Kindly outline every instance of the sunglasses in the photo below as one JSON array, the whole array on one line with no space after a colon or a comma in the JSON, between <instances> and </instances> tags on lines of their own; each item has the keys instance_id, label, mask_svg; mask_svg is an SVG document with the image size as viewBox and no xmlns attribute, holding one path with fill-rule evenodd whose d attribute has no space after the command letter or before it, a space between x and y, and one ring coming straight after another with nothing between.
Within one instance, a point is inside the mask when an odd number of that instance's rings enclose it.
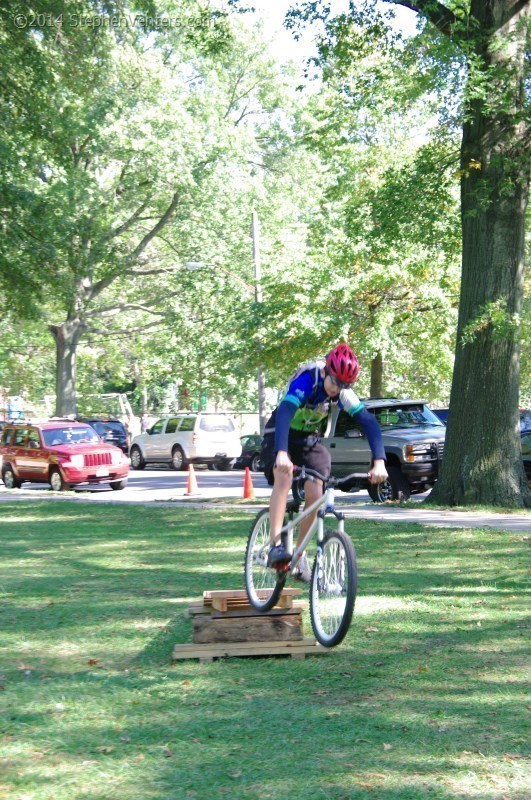
<instances>
[{"instance_id":1,"label":"sunglasses","mask_svg":"<svg viewBox=\"0 0 531 800\"><path fill-rule=\"evenodd\" d=\"M326 373L330 379L333 384L337 387L341 389L347 389L351 387L353 383L349 382L344 382L340 381L333 375L327 370Z\"/></svg>"}]
</instances>

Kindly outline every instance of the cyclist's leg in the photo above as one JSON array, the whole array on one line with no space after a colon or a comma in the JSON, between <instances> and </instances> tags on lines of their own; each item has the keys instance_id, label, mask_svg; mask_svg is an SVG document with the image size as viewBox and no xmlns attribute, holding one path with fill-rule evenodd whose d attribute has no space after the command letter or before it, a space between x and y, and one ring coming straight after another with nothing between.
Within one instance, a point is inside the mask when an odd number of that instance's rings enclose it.
<instances>
[{"instance_id":1,"label":"cyclist's leg","mask_svg":"<svg viewBox=\"0 0 531 800\"><path fill-rule=\"evenodd\" d=\"M270 519L270 533L271 545L275 545L280 543L280 532L283 527L287 501L292 482L292 474L282 473L273 468L274 480L274 484L270 499L269 511Z\"/></svg>"},{"instance_id":2,"label":"cyclist's leg","mask_svg":"<svg viewBox=\"0 0 531 800\"><path fill-rule=\"evenodd\" d=\"M329 451L322 445L317 437L308 437L305 441L302 453L302 461L303 465L320 473L328 477L330 473L331 465L331 460ZM305 482L304 490L305 492L305 508L309 506L322 496L323 490L323 482L317 479L312 479ZM297 546L302 542L312 523L314 522L317 511L301 523L297 542Z\"/></svg>"},{"instance_id":3,"label":"cyclist's leg","mask_svg":"<svg viewBox=\"0 0 531 800\"><path fill-rule=\"evenodd\" d=\"M276 454L274 448L274 435L265 435L261 455L263 466L263 470L269 484L273 486L269 507L270 527L270 541L272 546L280 543L280 532L283 525L288 495L291 487L292 480L292 476L285 473L281 473L275 469L275 464Z\"/></svg>"},{"instance_id":4,"label":"cyclist's leg","mask_svg":"<svg viewBox=\"0 0 531 800\"><path fill-rule=\"evenodd\" d=\"M315 478L306 480L304 485L305 505L305 509L311 505L323 495L323 482ZM311 525L315 519L317 512L316 512L311 515L302 521L299 527L299 534L297 540L297 546L299 546L302 542Z\"/></svg>"}]
</instances>

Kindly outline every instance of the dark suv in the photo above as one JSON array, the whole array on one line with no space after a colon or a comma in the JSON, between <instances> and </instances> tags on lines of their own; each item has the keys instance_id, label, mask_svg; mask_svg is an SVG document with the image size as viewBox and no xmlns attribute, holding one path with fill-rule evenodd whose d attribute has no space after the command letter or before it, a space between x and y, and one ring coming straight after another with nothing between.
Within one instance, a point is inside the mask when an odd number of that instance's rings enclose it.
<instances>
[{"instance_id":1,"label":"dark suv","mask_svg":"<svg viewBox=\"0 0 531 800\"><path fill-rule=\"evenodd\" d=\"M105 416L78 416L77 421L90 425L96 432L102 440L119 448L127 455L129 454L129 436L125 427L119 419Z\"/></svg>"},{"instance_id":2,"label":"dark suv","mask_svg":"<svg viewBox=\"0 0 531 800\"><path fill-rule=\"evenodd\" d=\"M379 423L386 454L386 461L389 480L378 486L365 482L352 485L352 489L366 488L374 502L409 498L410 494L421 492L432 487L438 476L440 461L443 455L446 427L425 403L408 399L381 398L363 401L368 411L374 415ZM333 475L344 476L354 472L368 471L371 460L371 452L367 439L353 418L344 411L335 411L322 443L330 450Z\"/></svg>"}]
</instances>

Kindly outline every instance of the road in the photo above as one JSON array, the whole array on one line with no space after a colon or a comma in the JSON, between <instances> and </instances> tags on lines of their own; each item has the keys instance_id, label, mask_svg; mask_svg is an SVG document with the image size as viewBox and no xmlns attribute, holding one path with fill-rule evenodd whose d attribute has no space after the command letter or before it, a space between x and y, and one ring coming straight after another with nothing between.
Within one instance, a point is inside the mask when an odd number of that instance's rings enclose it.
<instances>
[{"instance_id":1,"label":"road","mask_svg":"<svg viewBox=\"0 0 531 800\"><path fill-rule=\"evenodd\" d=\"M171 469L160 469L148 467L141 471L130 470L128 487L120 491L113 491L108 484L89 486L82 486L64 494L63 497L88 499L93 502L158 502L220 499L243 498L244 471L238 470L227 472L210 471L199 467L195 469L198 491L191 496L186 494L188 477L188 472L177 472ZM35 499L57 498L60 494L51 492L49 484L24 483L21 490L7 490L0 482L0 501L20 497ZM256 498L268 501L271 491L262 473L252 473L252 480ZM338 496L352 502L369 502L368 492L364 491L354 494L339 494Z\"/></svg>"},{"instance_id":2,"label":"road","mask_svg":"<svg viewBox=\"0 0 531 800\"><path fill-rule=\"evenodd\" d=\"M129 486L121 491L114 491L107 485L79 488L69 492L53 493L48 484L24 484L21 490L7 490L0 482L0 502L19 500L73 500L101 503L172 503L198 507L213 500L232 500L243 497L244 471L218 472L199 468L195 469L198 491L190 496L186 494L188 476L186 472L147 467L144 471L130 471ZM410 522L447 527L480 527L504 529L531 534L531 514L499 514L469 511L463 512L431 509L420 506L402 508L371 503L366 490L355 493L337 493L337 503L347 516L391 522ZM267 503L271 490L262 474L252 473L255 497ZM412 500L420 501L425 498L425 494L413 496ZM255 510L257 506L249 506L249 510Z\"/></svg>"}]
</instances>

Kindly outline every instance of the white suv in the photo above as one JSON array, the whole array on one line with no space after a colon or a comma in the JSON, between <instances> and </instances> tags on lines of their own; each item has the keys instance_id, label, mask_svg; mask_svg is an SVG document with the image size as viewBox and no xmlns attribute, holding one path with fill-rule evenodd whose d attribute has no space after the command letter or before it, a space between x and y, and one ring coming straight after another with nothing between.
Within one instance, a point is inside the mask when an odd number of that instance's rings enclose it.
<instances>
[{"instance_id":1,"label":"white suv","mask_svg":"<svg viewBox=\"0 0 531 800\"><path fill-rule=\"evenodd\" d=\"M201 463L223 470L231 470L235 460L241 453L241 441L232 421L226 414L194 412L176 414L159 420L144 434L135 437L131 443L130 455L132 469L141 470L149 463L168 462L177 470L186 470L189 463Z\"/></svg>"}]
</instances>

